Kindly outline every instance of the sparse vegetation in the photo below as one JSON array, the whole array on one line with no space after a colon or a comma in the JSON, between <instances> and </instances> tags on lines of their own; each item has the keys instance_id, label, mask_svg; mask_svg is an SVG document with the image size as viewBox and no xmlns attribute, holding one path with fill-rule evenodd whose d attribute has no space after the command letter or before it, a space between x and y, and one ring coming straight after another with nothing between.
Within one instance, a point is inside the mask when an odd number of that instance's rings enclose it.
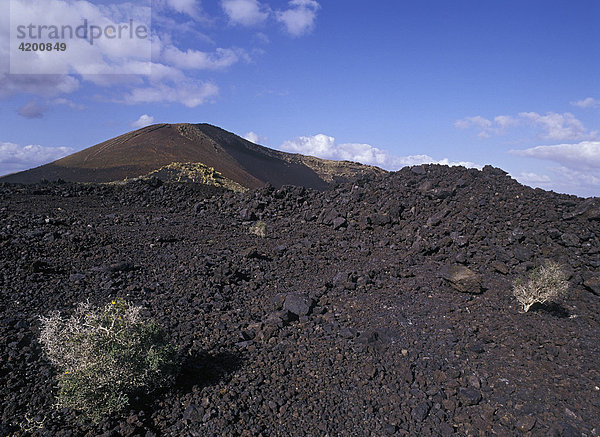
<instances>
[{"instance_id":1,"label":"sparse vegetation","mask_svg":"<svg viewBox=\"0 0 600 437\"><path fill-rule=\"evenodd\" d=\"M259 220L250 227L250 233L258 236L262 238L266 238L267 227L266 223L264 221L260 220Z\"/></svg>"},{"instance_id":2,"label":"sparse vegetation","mask_svg":"<svg viewBox=\"0 0 600 437\"><path fill-rule=\"evenodd\" d=\"M101 308L94 308L88 303L80 303L72 316L64 319L58 311L48 317L41 317L42 326L40 340L48 357L58 370L58 406L77 409L96 423L104 417L122 411L129 403L131 397L148 393L171 382L176 372L176 349L169 341L163 328L140 314L141 307L131 305L123 299L118 299Z\"/></svg>"},{"instance_id":3,"label":"sparse vegetation","mask_svg":"<svg viewBox=\"0 0 600 437\"><path fill-rule=\"evenodd\" d=\"M213 168L200 163L186 162L187 163L178 162L174 162L170 164L147 174L143 179L149 179L153 177L157 177L162 180L173 182L191 182L222 187L237 192L244 192L249 189L236 182L227 178L221 173Z\"/></svg>"},{"instance_id":4,"label":"sparse vegetation","mask_svg":"<svg viewBox=\"0 0 600 437\"><path fill-rule=\"evenodd\" d=\"M46 416L42 417L30 417L26 414L24 419L25 420L18 424L22 432L28 433L32 433L38 430L43 429L46 421Z\"/></svg>"},{"instance_id":5,"label":"sparse vegetation","mask_svg":"<svg viewBox=\"0 0 600 437\"><path fill-rule=\"evenodd\" d=\"M569 285L567 276L559 264L553 262L549 262L544 266L539 267L533 270L528 281L516 280L513 289L514 295L523 307L524 312L529 311L534 304L544 304L551 301L554 301L567 293Z\"/></svg>"}]
</instances>

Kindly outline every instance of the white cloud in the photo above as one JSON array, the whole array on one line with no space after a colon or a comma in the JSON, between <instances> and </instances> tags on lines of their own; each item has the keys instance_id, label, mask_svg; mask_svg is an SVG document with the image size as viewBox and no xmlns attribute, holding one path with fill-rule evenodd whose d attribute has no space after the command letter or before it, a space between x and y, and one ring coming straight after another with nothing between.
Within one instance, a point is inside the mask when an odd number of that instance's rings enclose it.
<instances>
[{"instance_id":1,"label":"white cloud","mask_svg":"<svg viewBox=\"0 0 600 437\"><path fill-rule=\"evenodd\" d=\"M200 0L152 0L152 11L149 1L134 4L119 2L112 4L87 0L11 0L10 16L0 14L0 41L7 44L0 44L0 98L21 94L28 94L45 98L46 107L62 104L78 109L83 107L69 100L65 96L83 88L84 92L90 91L89 84L110 89L95 93L100 100L128 103L179 103L190 108L209 101L218 94L218 87L198 73L205 70L221 70L251 59L248 51L234 47L203 50L199 45L218 47L216 43L198 31L200 21L215 24L203 12ZM9 48L17 47L11 39L17 32L10 32L11 23L34 23L43 26L49 25L79 27L86 19L88 24L102 27L128 25L130 17L137 23L146 24L151 34L148 39L123 40L100 37L91 41L77 38L68 39L68 51L21 58L22 62L10 62L11 74L7 74L9 69ZM271 18L283 22L291 34L298 35L308 32L314 25L314 18L319 5L315 0L293 0L278 14L261 0L222 0L221 4L232 22L245 25L258 24ZM262 34L248 36L262 44L268 43L268 37ZM182 46L178 41L197 42L197 46ZM63 98L65 103L52 102L52 98ZM31 75L31 71L47 74ZM48 34L49 30L39 30Z\"/></svg>"},{"instance_id":2,"label":"white cloud","mask_svg":"<svg viewBox=\"0 0 600 437\"><path fill-rule=\"evenodd\" d=\"M169 65L185 70L192 69L196 69L200 70L207 69L212 70L226 68L236 63L241 59L249 60L248 56L243 50L237 49L227 49L219 48L213 53L209 53L190 49L184 52L172 45L164 48L162 55L162 59Z\"/></svg>"},{"instance_id":3,"label":"white cloud","mask_svg":"<svg viewBox=\"0 0 600 437\"><path fill-rule=\"evenodd\" d=\"M196 0L166 0L166 4L172 9L180 13L186 14L195 19L201 19L201 10L200 3Z\"/></svg>"},{"instance_id":4,"label":"white cloud","mask_svg":"<svg viewBox=\"0 0 600 437\"><path fill-rule=\"evenodd\" d=\"M163 102L164 103L180 103L190 108L196 107L209 101L218 95L219 89L215 84L209 82L200 84L189 82L177 83L171 86L164 83L155 84L145 87L135 88L126 94L120 101L128 104L151 103Z\"/></svg>"},{"instance_id":5,"label":"white cloud","mask_svg":"<svg viewBox=\"0 0 600 437\"><path fill-rule=\"evenodd\" d=\"M206 52L190 49L183 51L173 43L171 33L165 33L162 38L155 33L148 39L123 42L118 40L97 39L92 46L89 41L80 39L68 40L68 51L26 60L20 67L26 71L57 72L53 75L3 74L0 67L0 98L25 93L51 98L71 93L80 88L82 82L90 82L98 86L111 88L109 93L100 94L102 99L130 104L141 103L180 103L191 108L208 101L219 93L216 85L188 76L183 70L213 70L222 69L249 58L245 51L234 48L219 48L212 52ZM121 4L106 6L84 1L75 2L63 0L13 0L11 11L13 22L31 22L32 16L39 20L39 24L58 23L62 25L80 26L84 19L98 26L118 25L124 20L129 24L129 17L142 23L150 17L150 8L139 5L133 7ZM201 13L200 2L193 0L159 0L158 4L192 16ZM23 116L38 116L42 113L31 105L20 110ZM62 103L57 100L57 104L65 104L80 110L81 106L62 98ZM5 47L0 47L0 61L9 59ZM0 24L0 36L8 36L8 25ZM47 104L55 104L49 100Z\"/></svg>"},{"instance_id":6,"label":"white cloud","mask_svg":"<svg viewBox=\"0 0 600 437\"><path fill-rule=\"evenodd\" d=\"M509 150L511 154L524 157L534 158L560 164L546 168L545 173L525 171L515 176L518 181L529 186L584 196L600 196L600 143L597 139L597 132L588 130L571 112L562 114L551 112L542 115L535 112L521 112L517 116L503 115L495 117L491 120L480 116L468 117L454 123L457 128L464 129L473 128L479 131L478 135L483 138L502 134L514 127L534 129L540 139L565 143L533 147L522 150ZM580 141L577 143L570 143L570 141Z\"/></svg>"},{"instance_id":7,"label":"white cloud","mask_svg":"<svg viewBox=\"0 0 600 437\"><path fill-rule=\"evenodd\" d=\"M472 127L477 127L483 129L488 129L492 127L492 122L484 117L479 116L467 117L463 119L455 121L455 127L462 129L466 129Z\"/></svg>"},{"instance_id":8,"label":"white cloud","mask_svg":"<svg viewBox=\"0 0 600 437\"><path fill-rule=\"evenodd\" d=\"M541 188L545 190L550 190L561 193L575 194L584 197L600 196L600 178L594 173L580 171L562 166L557 167L550 167L546 169L548 174L542 174L531 172L523 172L513 177L523 184L536 188Z\"/></svg>"},{"instance_id":9,"label":"white cloud","mask_svg":"<svg viewBox=\"0 0 600 437\"><path fill-rule=\"evenodd\" d=\"M131 37L128 32L122 32L124 28L129 30L132 19L134 29L145 25L146 33L150 32L151 9L149 5L116 4L106 5L86 1L46 0L12 0L10 10L11 22L15 29L10 34L10 47L12 51L10 72L14 74L28 74L33 71L48 74L94 74L131 73L131 63L139 67L146 65L142 61L150 62L152 40L149 34L145 37ZM74 30L74 34L69 37L69 32L64 32L68 40L60 39L60 42L66 42L68 49L64 51L41 52L34 56L26 56L17 50L18 43L23 41L21 34L31 39L57 39L66 27ZM78 28L86 29L87 39L81 38L82 32L77 32ZM146 74L150 71L133 71L133 73ZM23 32L17 31L19 24L23 27ZM58 36L52 37L53 33Z\"/></svg>"},{"instance_id":10,"label":"white cloud","mask_svg":"<svg viewBox=\"0 0 600 437\"><path fill-rule=\"evenodd\" d=\"M514 177L521 183L533 187L538 187L543 188L544 186L548 186L551 182L551 178L546 175L541 175L537 173L533 172L521 172L520 174Z\"/></svg>"},{"instance_id":11,"label":"white cloud","mask_svg":"<svg viewBox=\"0 0 600 437\"><path fill-rule=\"evenodd\" d=\"M254 26L262 23L269 17L269 11L256 0L221 0L221 6L232 24L239 24L245 26Z\"/></svg>"},{"instance_id":12,"label":"white cloud","mask_svg":"<svg viewBox=\"0 0 600 437\"><path fill-rule=\"evenodd\" d=\"M316 0L292 0L288 2L288 8L274 11L267 5L262 3L258 0L221 0L221 6L225 13L229 19L230 23L250 27L262 24L270 17L274 17L276 21L282 24L285 30L292 36L297 37L304 35L310 32L314 29L317 13L321 6ZM268 40L265 35L259 34L260 38Z\"/></svg>"},{"instance_id":13,"label":"white cloud","mask_svg":"<svg viewBox=\"0 0 600 437\"><path fill-rule=\"evenodd\" d=\"M515 155L553 161L575 170L590 169L595 169L600 170L600 141L586 141L576 144L563 144L547 146L539 146L522 150L512 150L509 152Z\"/></svg>"},{"instance_id":14,"label":"white cloud","mask_svg":"<svg viewBox=\"0 0 600 437\"><path fill-rule=\"evenodd\" d=\"M154 117L146 114L143 114L135 121L129 124L131 125L129 126L139 129L145 127L154 123Z\"/></svg>"},{"instance_id":15,"label":"white cloud","mask_svg":"<svg viewBox=\"0 0 600 437\"><path fill-rule=\"evenodd\" d=\"M179 82L186 80L186 74L181 70L172 66L160 63L154 63L152 66L152 75L148 79L149 82L153 82L157 83L166 81ZM137 79L141 82L138 83L143 83L143 79Z\"/></svg>"},{"instance_id":16,"label":"white cloud","mask_svg":"<svg viewBox=\"0 0 600 437\"><path fill-rule=\"evenodd\" d=\"M301 136L285 142L280 146L281 150L293 153L298 153L317 157L325 159L355 161L365 164L378 166L388 170L397 170L405 166L425 164L462 165L468 167L481 167L471 162L465 161L460 162L452 161L447 158L440 160L436 160L430 156L424 155L394 156L386 151L372 146L368 144L354 143L348 143L338 144L334 137L320 134L311 137Z\"/></svg>"},{"instance_id":17,"label":"white cloud","mask_svg":"<svg viewBox=\"0 0 600 437\"><path fill-rule=\"evenodd\" d=\"M73 153L73 149L68 147L46 147L39 145L29 145L23 146L8 142L0 142L0 174L5 174L24 170L56 160Z\"/></svg>"},{"instance_id":18,"label":"white cloud","mask_svg":"<svg viewBox=\"0 0 600 437\"><path fill-rule=\"evenodd\" d=\"M260 44L261 44L265 45L270 43L270 39L265 33L259 32L254 35L254 40Z\"/></svg>"},{"instance_id":19,"label":"white cloud","mask_svg":"<svg viewBox=\"0 0 600 437\"><path fill-rule=\"evenodd\" d=\"M583 196L591 196L600 197L600 177L597 171L595 172L582 171L575 169L562 166L548 169L553 173L553 190Z\"/></svg>"},{"instance_id":20,"label":"white cloud","mask_svg":"<svg viewBox=\"0 0 600 437\"><path fill-rule=\"evenodd\" d=\"M539 146L522 150L511 150L510 153L520 156L555 162L561 165L557 167L551 167L547 169L552 175L540 175L533 173L523 173L516 178L521 182L536 187L585 196L600 196L600 141L585 141L575 144L561 144L549 146Z\"/></svg>"},{"instance_id":21,"label":"white cloud","mask_svg":"<svg viewBox=\"0 0 600 437\"><path fill-rule=\"evenodd\" d=\"M318 2L314 0L292 0L288 3L289 9L282 11L277 11L276 18L279 22L283 24L289 34L296 37L301 36L313 30L315 23L317 12L320 8L320 6Z\"/></svg>"},{"instance_id":22,"label":"white cloud","mask_svg":"<svg viewBox=\"0 0 600 437\"><path fill-rule=\"evenodd\" d=\"M462 129L474 128L479 130L478 136L481 138L488 138L494 135L500 135L505 133L510 127L524 126L528 126L540 132L538 136L544 140L557 141L576 141L594 139L597 137L598 132L586 129L582 122L576 118L572 113L566 113L562 114L550 112L544 115L534 112L521 112L517 116L503 115L497 116L492 120L479 116L468 117L458 120L454 123L457 128Z\"/></svg>"},{"instance_id":23,"label":"white cloud","mask_svg":"<svg viewBox=\"0 0 600 437\"><path fill-rule=\"evenodd\" d=\"M570 102L572 106L576 106L582 108L592 108L600 106L600 100L590 97L589 97L582 100Z\"/></svg>"},{"instance_id":24,"label":"white cloud","mask_svg":"<svg viewBox=\"0 0 600 437\"><path fill-rule=\"evenodd\" d=\"M84 110L85 106L76 103L70 100L63 98L55 98L51 99L47 99L44 103L41 103L36 100L32 100L23 105L17 111L18 115L30 119L42 118L49 109L56 106L63 105L75 110Z\"/></svg>"},{"instance_id":25,"label":"white cloud","mask_svg":"<svg viewBox=\"0 0 600 437\"><path fill-rule=\"evenodd\" d=\"M23 93L48 97L71 93L79 88L80 84L79 80L71 76L63 75L12 75L0 73L0 97L9 97L16 94Z\"/></svg>"},{"instance_id":26,"label":"white cloud","mask_svg":"<svg viewBox=\"0 0 600 437\"><path fill-rule=\"evenodd\" d=\"M336 152L335 138L320 134L309 137L303 136L287 141L282 144L281 149L289 152L306 154L328 159L333 159Z\"/></svg>"},{"instance_id":27,"label":"white cloud","mask_svg":"<svg viewBox=\"0 0 600 437\"><path fill-rule=\"evenodd\" d=\"M495 125L499 128L500 132L502 132L508 128L519 124L519 120L517 118L510 116L502 115L494 117L494 121Z\"/></svg>"},{"instance_id":28,"label":"white cloud","mask_svg":"<svg viewBox=\"0 0 600 437\"><path fill-rule=\"evenodd\" d=\"M533 112L523 112L518 115L538 128L539 126L543 131L541 138L553 141L574 141L588 139L596 137L597 132L589 132L584 126L582 122L575 118L574 114L568 113L561 114L550 112L544 115Z\"/></svg>"},{"instance_id":29,"label":"white cloud","mask_svg":"<svg viewBox=\"0 0 600 437\"><path fill-rule=\"evenodd\" d=\"M435 160L429 156L427 161L423 161L422 163L429 164L435 164L451 166L462 166L468 168L476 168L480 170L485 166L475 163L471 161L455 161L448 158L443 158L439 160ZM414 165L412 164L405 164L408 165Z\"/></svg>"},{"instance_id":30,"label":"white cloud","mask_svg":"<svg viewBox=\"0 0 600 437\"><path fill-rule=\"evenodd\" d=\"M77 110L83 110L87 108L84 105L78 104L74 102L71 100L64 98L56 98L51 101L52 104L57 105L64 105Z\"/></svg>"},{"instance_id":31,"label":"white cloud","mask_svg":"<svg viewBox=\"0 0 600 437\"><path fill-rule=\"evenodd\" d=\"M493 123L492 121L481 116L476 116L472 117L467 117L463 119L458 120L454 123L457 128L462 129L466 129L474 127L480 130L480 133L477 135L481 138L487 138L491 136L490 132L492 131Z\"/></svg>"},{"instance_id":32,"label":"white cloud","mask_svg":"<svg viewBox=\"0 0 600 437\"><path fill-rule=\"evenodd\" d=\"M18 109L17 113L21 116L28 119L43 118L44 113L48 108L39 104L35 101L30 101Z\"/></svg>"},{"instance_id":33,"label":"white cloud","mask_svg":"<svg viewBox=\"0 0 600 437\"><path fill-rule=\"evenodd\" d=\"M267 142L267 138L256 133L252 131L251 131L246 134L245 134L243 138L253 143L258 144L263 144Z\"/></svg>"}]
</instances>

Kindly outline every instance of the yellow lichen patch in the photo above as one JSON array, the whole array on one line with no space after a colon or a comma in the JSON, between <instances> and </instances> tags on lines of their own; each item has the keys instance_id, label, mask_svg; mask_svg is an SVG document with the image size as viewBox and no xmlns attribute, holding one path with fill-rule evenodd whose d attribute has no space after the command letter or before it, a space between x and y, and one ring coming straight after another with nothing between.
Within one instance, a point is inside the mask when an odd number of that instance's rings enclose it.
<instances>
[{"instance_id":1,"label":"yellow lichen patch","mask_svg":"<svg viewBox=\"0 0 600 437\"><path fill-rule=\"evenodd\" d=\"M170 182L190 182L206 184L229 189L233 191L242 192L247 191L247 188L234 181L227 178L213 168L200 163L194 163L190 162L186 163L175 162L147 174L144 178L158 177L159 179Z\"/></svg>"}]
</instances>

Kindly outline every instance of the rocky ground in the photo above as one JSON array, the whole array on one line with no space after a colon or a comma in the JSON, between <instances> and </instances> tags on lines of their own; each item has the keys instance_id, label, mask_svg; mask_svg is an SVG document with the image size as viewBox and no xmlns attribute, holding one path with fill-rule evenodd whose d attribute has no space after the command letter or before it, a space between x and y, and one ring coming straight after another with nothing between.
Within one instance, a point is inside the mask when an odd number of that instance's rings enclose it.
<instances>
[{"instance_id":1,"label":"rocky ground","mask_svg":"<svg viewBox=\"0 0 600 437\"><path fill-rule=\"evenodd\" d=\"M600 201L524 188L498 169L469 170L439 166L420 166L381 176L371 176L321 192L292 187L233 193L206 186L139 181L122 186L53 184L29 186L0 185L0 435L71 436L423 436L470 435L600 436ZM182 369L176 385L136 405L123 417L111 417L96 425L79 421L75 412L53 408L54 370L40 352L38 316L57 309L68 313L81 300L100 305L120 296L145 307L148 313L166 327L182 352ZM523 313L511 292L512 282L547 260L559 261L569 273L571 289L564 300ZM258 219L267 223L264 238L250 231ZM468 282L451 282L456 271L470 276Z\"/></svg>"}]
</instances>

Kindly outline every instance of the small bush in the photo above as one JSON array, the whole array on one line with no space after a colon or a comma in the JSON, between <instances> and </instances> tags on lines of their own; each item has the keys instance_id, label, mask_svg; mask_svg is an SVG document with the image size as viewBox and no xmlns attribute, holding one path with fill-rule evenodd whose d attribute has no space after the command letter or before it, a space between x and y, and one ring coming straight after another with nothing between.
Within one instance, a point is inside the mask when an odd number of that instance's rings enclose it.
<instances>
[{"instance_id":1,"label":"small bush","mask_svg":"<svg viewBox=\"0 0 600 437\"><path fill-rule=\"evenodd\" d=\"M131 305L124 300L118 299L102 308L94 308L88 303L80 303L71 317L65 319L57 312L47 317L41 317L42 326L40 340L48 357L60 372L58 378L58 406L78 410L95 422L99 422L102 418L122 411L127 407L132 396L144 395L171 382L175 376L177 356L175 347L170 343L164 330L153 321L140 316L141 307Z\"/></svg>"},{"instance_id":2,"label":"small bush","mask_svg":"<svg viewBox=\"0 0 600 437\"><path fill-rule=\"evenodd\" d=\"M267 226L265 222L261 220L259 220L250 227L250 233L251 233L258 236L262 238L266 237Z\"/></svg>"},{"instance_id":3,"label":"small bush","mask_svg":"<svg viewBox=\"0 0 600 437\"><path fill-rule=\"evenodd\" d=\"M513 291L514 295L522 305L525 312L529 311L532 306L537 303L542 304L552 301L566 294L569 287L567 276L558 263L551 262L543 266L539 267L533 270L527 283L521 280L515 281Z\"/></svg>"}]
</instances>

